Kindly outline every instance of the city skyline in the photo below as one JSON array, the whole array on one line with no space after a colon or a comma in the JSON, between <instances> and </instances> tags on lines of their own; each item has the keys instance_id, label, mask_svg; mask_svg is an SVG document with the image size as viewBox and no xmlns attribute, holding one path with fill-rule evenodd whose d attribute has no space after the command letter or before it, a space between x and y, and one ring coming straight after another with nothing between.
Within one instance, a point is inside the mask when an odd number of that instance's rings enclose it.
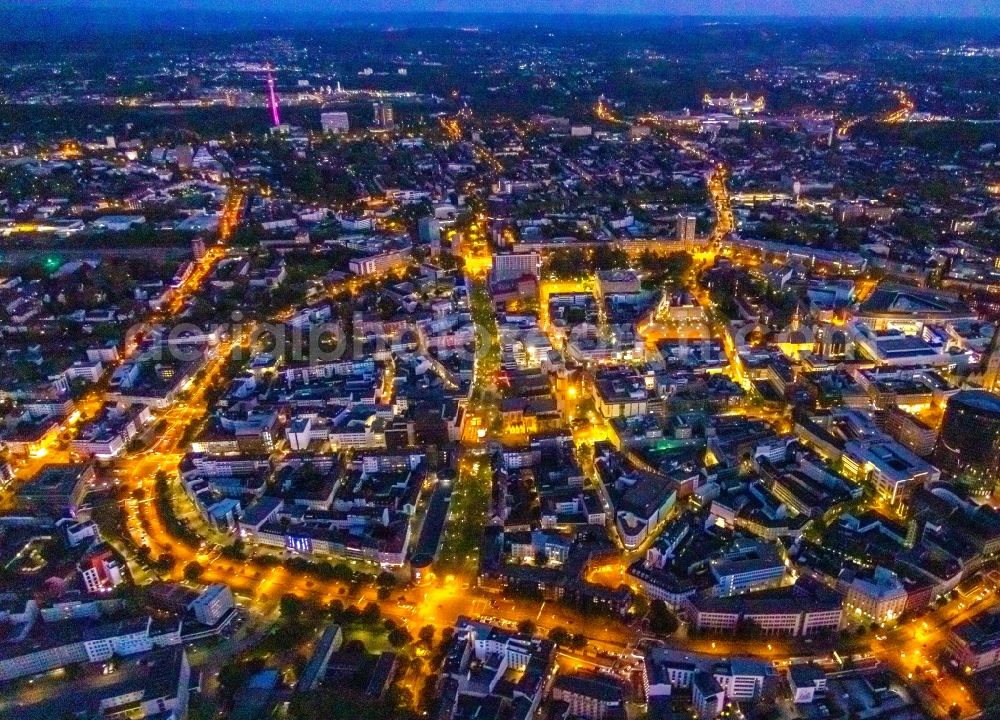
<instances>
[{"instance_id":1,"label":"city skyline","mask_svg":"<svg viewBox=\"0 0 1000 720\"><path fill-rule=\"evenodd\" d=\"M972 720L1000 713L1000 97L1000 22L930 19L933 12L992 12L994 3L674 3L529 0L515 9L494 0L389 2L146 0L46 1L5 13L0 115L0 717L143 720L729 720L769 718ZM868 18L800 17L819 10Z\"/></svg>"},{"instance_id":2,"label":"city skyline","mask_svg":"<svg viewBox=\"0 0 1000 720\"><path fill-rule=\"evenodd\" d=\"M329 14L467 14L529 15L534 14L581 15L636 15L658 17L793 18L825 17L830 18L991 18L1000 16L1000 0L882 0L875 2L860 0L844 0L834 4L817 0L674 0L665 3L652 0L530 0L513 5L505 0L472 0L468 2L453 0L414 0L403 7L390 0L361 0L357 2L321 2L317 0L261 0L250 5L232 0L180 0L125 2L118 0L44 0L33 6L86 10L124 8L134 11L205 10L234 11L251 14L290 12L321 12ZM12 0L1 0L0 6L23 7L23 3Z\"/></svg>"}]
</instances>

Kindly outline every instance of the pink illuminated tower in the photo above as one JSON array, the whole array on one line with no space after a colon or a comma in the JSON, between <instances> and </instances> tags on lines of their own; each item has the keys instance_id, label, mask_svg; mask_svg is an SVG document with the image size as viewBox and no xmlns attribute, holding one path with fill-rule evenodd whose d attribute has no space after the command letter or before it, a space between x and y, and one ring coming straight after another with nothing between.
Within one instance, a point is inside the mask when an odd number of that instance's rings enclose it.
<instances>
[{"instance_id":1,"label":"pink illuminated tower","mask_svg":"<svg viewBox=\"0 0 1000 720\"><path fill-rule=\"evenodd\" d=\"M280 125L280 121L277 97L275 89L275 85L273 76L269 70L267 78L267 82L269 97L268 103L272 116L273 124L276 128Z\"/></svg>"}]
</instances>

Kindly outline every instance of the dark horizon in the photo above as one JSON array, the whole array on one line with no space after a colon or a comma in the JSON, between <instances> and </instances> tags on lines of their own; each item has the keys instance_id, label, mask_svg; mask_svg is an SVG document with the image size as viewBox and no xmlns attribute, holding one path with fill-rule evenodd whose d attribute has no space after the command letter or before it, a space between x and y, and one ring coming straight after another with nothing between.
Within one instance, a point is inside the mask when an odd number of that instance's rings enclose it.
<instances>
[{"instance_id":1,"label":"dark horizon","mask_svg":"<svg viewBox=\"0 0 1000 720\"><path fill-rule=\"evenodd\" d=\"M527 0L513 7L506 0L413 0L401 8L389 0L360 0L343 5L315 0L258 0L251 4L234 0L139 0L131 3L126 0L42 0L28 5L18 0L0 0L0 8L22 10L71 10L75 12L122 10L136 13L195 12L208 11L246 16L280 13L293 15L314 14L349 18L441 16L462 17L476 16L519 17L638 17L647 19L736 20L830 19L857 20L930 20L1000 18L1000 0L843 0L835 4L820 0L773 0L763 3L746 0L673 0L666 9L662 3L648 0L621 0L614 2L587 0Z\"/></svg>"}]
</instances>

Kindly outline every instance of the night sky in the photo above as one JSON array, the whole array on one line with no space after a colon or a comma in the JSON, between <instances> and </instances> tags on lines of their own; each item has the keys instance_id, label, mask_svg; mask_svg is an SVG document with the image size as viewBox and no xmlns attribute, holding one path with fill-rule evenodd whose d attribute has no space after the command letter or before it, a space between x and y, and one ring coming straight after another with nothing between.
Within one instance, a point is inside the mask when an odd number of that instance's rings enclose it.
<instances>
[{"instance_id":1,"label":"night sky","mask_svg":"<svg viewBox=\"0 0 1000 720\"><path fill-rule=\"evenodd\" d=\"M631 14L718 16L782 16L953 17L1000 16L1000 0L255 0L249 4L241 0L38 0L31 5L56 5L62 7L90 8L123 6L137 9L147 6L158 9L251 9L259 11L318 10L337 12L376 12L380 13L437 11L458 12ZM0 0L0 7L10 4L11 0ZM18 6L26 0L13 0Z\"/></svg>"}]
</instances>

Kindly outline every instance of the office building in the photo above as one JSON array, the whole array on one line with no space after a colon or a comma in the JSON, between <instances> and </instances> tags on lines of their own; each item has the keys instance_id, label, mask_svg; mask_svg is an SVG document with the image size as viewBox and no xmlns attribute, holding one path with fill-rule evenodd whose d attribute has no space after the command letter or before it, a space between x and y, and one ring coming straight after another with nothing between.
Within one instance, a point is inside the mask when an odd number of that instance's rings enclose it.
<instances>
[{"instance_id":1,"label":"office building","mask_svg":"<svg viewBox=\"0 0 1000 720\"><path fill-rule=\"evenodd\" d=\"M421 243L425 243L430 244L431 254L435 256L440 253L441 243L441 230L440 223L435 217L423 217L418 220L418 236Z\"/></svg>"},{"instance_id":2,"label":"office building","mask_svg":"<svg viewBox=\"0 0 1000 720\"><path fill-rule=\"evenodd\" d=\"M375 102L373 105L373 120L376 127L384 129L392 129L394 126L394 111L392 105L384 102Z\"/></svg>"},{"instance_id":3,"label":"office building","mask_svg":"<svg viewBox=\"0 0 1000 720\"><path fill-rule=\"evenodd\" d=\"M839 630L843 621L843 601L839 594L804 576L795 585L739 595L716 597L709 595L694 595L686 601L684 607L692 626L700 631L729 632L748 630L764 635L779 635L795 637L826 633L831 634Z\"/></svg>"},{"instance_id":4,"label":"office building","mask_svg":"<svg viewBox=\"0 0 1000 720\"><path fill-rule=\"evenodd\" d=\"M39 515L47 515L58 518L76 516L96 475L93 465L81 464L45 464L36 475L21 485L15 499L19 511Z\"/></svg>"},{"instance_id":5,"label":"office building","mask_svg":"<svg viewBox=\"0 0 1000 720\"><path fill-rule=\"evenodd\" d=\"M193 678L186 651L181 646L156 650L149 654L140 662L118 664L113 675L100 677L100 681L69 683L64 687L53 687L42 693L36 702L20 706L18 716L30 720L37 718L91 718L140 720L147 717L156 720L178 719L187 717L189 693L200 689L196 673Z\"/></svg>"},{"instance_id":6,"label":"office building","mask_svg":"<svg viewBox=\"0 0 1000 720\"><path fill-rule=\"evenodd\" d=\"M87 558L80 566L81 576L88 593L99 593L108 592L123 582L122 568L110 550L103 550Z\"/></svg>"},{"instance_id":7,"label":"office building","mask_svg":"<svg viewBox=\"0 0 1000 720\"><path fill-rule=\"evenodd\" d=\"M935 450L935 461L941 469L966 486L973 492L987 494L993 490L1000 475L1000 395L980 390L960 391L949 399Z\"/></svg>"},{"instance_id":8,"label":"office building","mask_svg":"<svg viewBox=\"0 0 1000 720\"><path fill-rule=\"evenodd\" d=\"M918 486L937 481L940 477L940 471L900 444L887 438L863 440L853 440L846 443L842 458L844 474L860 482L869 482L883 499L894 505L902 503Z\"/></svg>"},{"instance_id":9,"label":"office building","mask_svg":"<svg viewBox=\"0 0 1000 720\"><path fill-rule=\"evenodd\" d=\"M594 674L577 673L558 676L553 684L552 693L553 699L566 702L572 715L587 720L605 720L609 718L625 718L624 692L621 684L605 676Z\"/></svg>"},{"instance_id":10,"label":"office building","mask_svg":"<svg viewBox=\"0 0 1000 720\"><path fill-rule=\"evenodd\" d=\"M937 434L936 430L916 416L906 412L898 407L894 406L877 416L877 420L892 437L913 452L923 457L929 456L935 449Z\"/></svg>"},{"instance_id":11,"label":"office building","mask_svg":"<svg viewBox=\"0 0 1000 720\"><path fill-rule=\"evenodd\" d=\"M948 644L948 652L957 663L960 669L966 672L976 673L1000 665L1000 612L990 612L975 617L960 624L953 629Z\"/></svg>"},{"instance_id":12,"label":"office building","mask_svg":"<svg viewBox=\"0 0 1000 720\"><path fill-rule=\"evenodd\" d=\"M697 218L693 215L678 215L676 221L676 240L683 242L693 242L696 237L696 230Z\"/></svg>"},{"instance_id":13,"label":"office building","mask_svg":"<svg viewBox=\"0 0 1000 720\"><path fill-rule=\"evenodd\" d=\"M192 146L187 144L176 145L175 154L177 164L180 168L185 169L189 168L193 165L194 151Z\"/></svg>"},{"instance_id":14,"label":"office building","mask_svg":"<svg viewBox=\"0 0 1000 720\"><path fill-rule=\"evenodd\" d=\"M710 569L717 582L715 591L718 596L727 596L771 587L780 583L784 578L786 569L784 559L777 545L757 539L738 539L721 557L710 562Z\"/></svg>"},{"instance_id":15,"label":"office building","mask_svg":"<svg viewBox=\"0 0 1000 720\"><path fill-rule=\"evenodd\" d=\"M232 593L228 586L220 583L211 585L207 588L190 604L189 608L194 614L199 623L209 626L214 626L228 613L233 609L235 605Z\"/></svg>"},{"instance_id":16,"label":"office building","mask_svg":"<svg viewBox=\"0 0 1000 720\"><path fill-rule=\"evenodd\" d=\"M692 705L697 717L701 720L711 720L721 713L725 703L725 692L719 682L710 672L698 671L694 673L692 684Z\"/></svg>"},{"instance_id":17,"label":"office building","mask_svg":"<svg viewBox=\"0 0 1000 720\"><path fill-rule=\"evenodd\" d=\"M540 269L540 257L538 253L528 252L529 253L498 254L493 256L492 279L495 282L518 279L524 276L531 276L538 280Z\"/></svg>"},{"instance_id":18,"label":"office building","mask_svg":"<svg viewBox=\"0 0 1000 720\"><path fill-rule=\"evenodd\" d=\"M856 618L860 617L867 621L882 622L895 620L903 613L907 603L907 590L897 575L890 569L878 566L869 574L863 574L851 569L843 569L838 579L838 588L845 594L844 605L846 610Z\"/></svg>"},{"instance_id":19,"label":"office building","mask_svg":"<svg viewBox=\"0 0 1000 720\"><path fill-rule=\"evenodd\" d=\"M349 120L346 112L322 112L320 118L322 131L325 133L336 134L341 134L349 131Z\"/></svg>"},{"instance_id":20,"label":"office building","mask_svg":"<svg viewBox=\"0 0 1000 720\"><path fill-rule=\"evenodd\" d=\"M819 667L810 663L797 663L789 666L787 672L789 686L791 690L793 704L808 704L825 695L827 687L827 680L825 672Z\"/></svg>"},{"instance_id":21,"label":"office building","mask_svg":"<svg viewBox=\"0 0 1000 720\"><path fill-rule=\"evenodd\" d=\"M389 272L398 268L404 267L411 259L411 248L405 247L403 248L393 248L364 257L350 259L348 265L350 272L358 276L377 275Z\"/></svg>"}]
</instances>

